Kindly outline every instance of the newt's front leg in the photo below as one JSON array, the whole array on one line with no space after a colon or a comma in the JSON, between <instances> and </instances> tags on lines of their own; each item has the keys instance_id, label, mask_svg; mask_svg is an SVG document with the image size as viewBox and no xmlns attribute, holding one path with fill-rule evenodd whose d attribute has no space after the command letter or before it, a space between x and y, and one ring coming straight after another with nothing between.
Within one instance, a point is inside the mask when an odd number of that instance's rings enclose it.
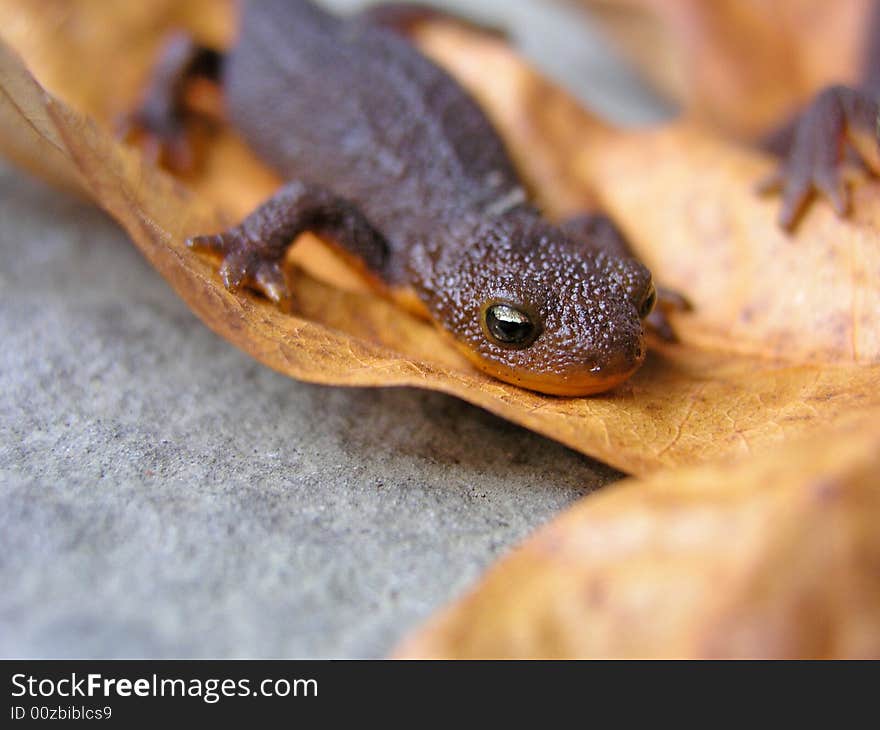
<instances>
[{"instance_id":1,"label":"newt's front leg","mask_svg":"<svg viewBox=\"0 0 880 730\"><path fill-rule=\"evenodd\" d=\"M843 178L842 168L849 143L865 164L877 171L880 161L878 139L878 115L880 109L875 98L868 92L844 86L833 86L822 91L808 108L796 121L789 134L778 136L786 149L779 150L783 158L777 170L759 185L759 192L782 191L782 205L779 215L779 223L784 229L791 230L815 193L821 193L830 201L838 215L843 216L849 212L849 194Z\"/></svg>"},{"instance_id":2,"label":"newt's front leg","mask_svg":"<svg viewBox=\"0 0 880 730\"><path fill-rule=\"evenodd\" d=\"M188 172L195 163L187 128L187 123L192 111L187 104L187 91L196 79L205 79L219 84L224 57L220 51L200 45L186 31L175 31L166 38L158 58L150 74L147 86L137 107L118 121L118 131L120 137L138 142L147 158L165 164L175 172Z\"/></svg>"},{"instance_id":3,"label":"newt's front leg","mask_svg":"<svg viewBox=\"0 0 880 730\"><path fill-rule=\"evenodd\" d=\"M287 184L246 218L239 225L217 234L195 236L186 242L190 247L220 254L224 258L219 272L226 288L234 292L243 285L253 288L279 304L290 300L291 294L282 266L287 249L298 235L307 231L320 235L335 246L344 257L353 261L374 278L380 277L386 263L388 249L386 241L370 224L361 212L350 202L321 187L295 181Z\"/></svg>"}]
</instances>

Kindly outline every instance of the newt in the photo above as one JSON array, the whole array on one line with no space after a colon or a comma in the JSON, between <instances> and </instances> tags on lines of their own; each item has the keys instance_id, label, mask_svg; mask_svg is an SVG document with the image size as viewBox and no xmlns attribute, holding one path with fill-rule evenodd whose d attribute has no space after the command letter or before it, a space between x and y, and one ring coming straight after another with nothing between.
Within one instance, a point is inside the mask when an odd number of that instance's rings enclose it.
<instances>
[{"instance_id":1,"label":"newt","mask_svg":"<svg viewBox=\"0 0 880 730\"><path fill-rule=\"evenodd\" d=\"M558 224L546 220L534 204L500 137L479 105L452 77L424 56L393 25L413 18L392 10L339 18L306 0L264 0L244 3L237 44L223 55L176 40L165 54L136 119L170 143L180 142L180 87L188 74L216 75L221 82L229 120L259 156L289 181L238 225L224 231L192 237L190 246L221 255L220 276L229 290L247 286L282 304L292 297L282 265L286 251L300 232L314 232L357 268L377 291L435 323L477 368L500 380L549 395L578 396L604 392L627 380L646 357L646 319L668 334L670 329L655 306L658 296L650 271L635 257L621 231L602 213L592 213Z\"/></svg>"}]
</instances>

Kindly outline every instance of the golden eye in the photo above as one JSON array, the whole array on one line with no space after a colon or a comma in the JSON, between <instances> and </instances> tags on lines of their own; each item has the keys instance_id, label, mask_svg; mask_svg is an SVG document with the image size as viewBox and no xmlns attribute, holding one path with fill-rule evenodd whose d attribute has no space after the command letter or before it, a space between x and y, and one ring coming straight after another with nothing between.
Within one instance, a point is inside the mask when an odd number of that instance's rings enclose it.
<instances>
[{"instance_id":1,"label":"golden eye","mask_svg":"<svg viewBox=\"0 0 880 730\"><path fill-rule=\"evenodd\" d=\"M524 348L531 344L537 336L538 328L529 315L512 305L500 303L489 305L484 311L484 330L488 337L497 344L505 347Z\"/></svg>"},{"instance_id":2,"label":"golden eye","mask_svg":"<svg viewBox=\"0 0 880 730\"><path fill-rule=\"evenodd\" d=\"M647 318L653 310L657 300L657 291L652 281L639 309L639 317L643 319Z\"/></svg>"}]
</instances>

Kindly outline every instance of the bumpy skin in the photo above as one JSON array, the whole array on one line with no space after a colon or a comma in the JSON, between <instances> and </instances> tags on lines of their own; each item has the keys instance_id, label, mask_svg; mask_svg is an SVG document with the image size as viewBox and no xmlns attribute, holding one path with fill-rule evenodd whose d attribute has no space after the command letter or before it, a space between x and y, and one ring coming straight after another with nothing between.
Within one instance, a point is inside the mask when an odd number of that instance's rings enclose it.
<instances>
[{"instance_id":1,"label":"bumpy skin","mask_svg":"<svg viewBox=\"0 0 880 730\"><path fill-rule=\"evenodd\" d=\"M226 285L251 284L277 299L284 295L277 265L293 235L305 229L327 233L391 292L413 291L436 322L480 368L508 382L552 394L581 395L609 389L633 373L644 359L644 330L638 313L653 290L649 271L629 255L605 251L546 222L526 201L524 189L497 133L474 101L449 76L394 33L361 19L340 20L302 0L262 0L245 5L239 41L226 60L224 82L231 120L258 154L286 178L295 180L239 226L218 236L197 237L195 243L223 253ZM541 331L533 343L520 349L500 345L486 334L483 312L493 302L510 304L529 314Z\"/></svg>"}]
</instances>

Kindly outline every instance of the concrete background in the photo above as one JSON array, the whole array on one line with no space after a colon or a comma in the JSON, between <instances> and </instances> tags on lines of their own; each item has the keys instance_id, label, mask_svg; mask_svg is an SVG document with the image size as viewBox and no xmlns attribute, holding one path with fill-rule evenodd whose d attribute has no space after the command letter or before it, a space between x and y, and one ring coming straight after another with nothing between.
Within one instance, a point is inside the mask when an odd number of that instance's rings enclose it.
<instances>
[{"instance_id":1,"label":"concrete background","mask_svg":"<svg viewBox=\"0 0 880 730\"><path fill-rule=\"evenodd\" d=\"M517 541L588 491L619 477L613 470L449 397L410 390L351 390L303 385L265 369L202 327L106 216L0 165L0 559L0 657L382 657L405 632L472 583L484 568ZM544 67L588 98L599 90L604 110L616 118L643 122L661 113L567 15L567 11L539 2L486 0L465 5L485 20L503 19Z\"/></svg>"}]
</instances>

